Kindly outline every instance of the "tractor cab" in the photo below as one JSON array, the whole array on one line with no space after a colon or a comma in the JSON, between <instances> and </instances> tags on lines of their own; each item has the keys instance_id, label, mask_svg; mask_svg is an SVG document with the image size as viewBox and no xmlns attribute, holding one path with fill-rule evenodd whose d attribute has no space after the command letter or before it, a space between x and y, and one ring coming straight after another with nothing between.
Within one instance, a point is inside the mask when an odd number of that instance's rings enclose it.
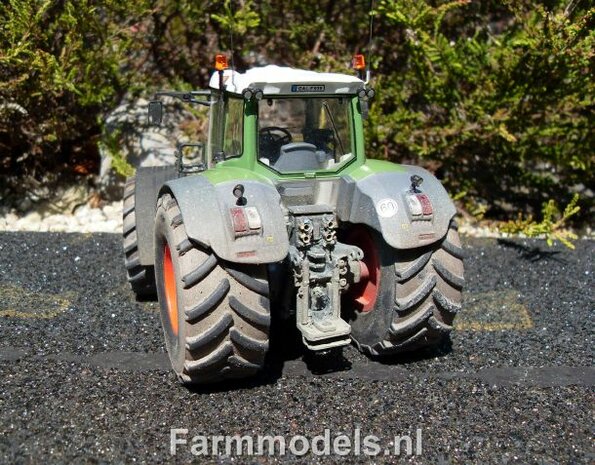
<instances>
[{"instance_id":1,"label":"tractor cab","mask_svg":"<svg viewBox=\"0 0 595 465\"><path fill-rule=\"evenodd\" d=\"M243 168L268 177L301 176L305 173L331 175L350 165L365 163L362 119L366 117L368 101L374 94L373 89L367 88L362 76L316 72L272 65L250 69L243 74L228 68L225 56L217 55L216 71L211 77L208 90L185 92L158 91L155 97L168 96L178 98L188 103L210 106L208 143L183 144L178 150L178 168L181 173L194 173L219 166ZM160 125L163 109L159 99L149 104L149 123ZM184 159L184 146L200 149L199 162L188 165Z\"/></svg>"},{"instance_id":2,"label":"tractor cab","mask_svg":"<svg viewBox=\"0 0 595 465\"><path fill-rule=\"evenodd\" d=\"M211 114L208 155L209 166L228 159L241 157L246 168L259 167L278 175L299 174L306 172L336 172L358 158L357 139L362 136L358 91L366 90L364 82L355 76L332 73L321 73L271 65L264 67L251 69L242 74L230 69L222 69L213 74L210 82L211 100Z\"/></svg>"}]
</instances>

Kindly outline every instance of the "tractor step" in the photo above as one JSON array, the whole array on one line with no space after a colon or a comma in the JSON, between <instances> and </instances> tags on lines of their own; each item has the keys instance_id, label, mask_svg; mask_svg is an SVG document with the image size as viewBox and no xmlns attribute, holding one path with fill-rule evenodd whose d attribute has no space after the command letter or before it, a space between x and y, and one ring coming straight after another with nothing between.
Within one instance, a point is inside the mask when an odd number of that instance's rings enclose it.
<instances>
[{"instance_id":1,"label":"tractor step","mask_svg":"<svg viewBox=\"0 0 595 465\"><path fill-rule=\"evenodd\" d=\"M319 322L313 321L307 324L298 323L297 326L302 334L304 343L307 348L314 351L324 350L332 348L344 346L350 344L350 338L351 328L349 324L340 318L328 318Z\"/></svg>"}]
</instances>

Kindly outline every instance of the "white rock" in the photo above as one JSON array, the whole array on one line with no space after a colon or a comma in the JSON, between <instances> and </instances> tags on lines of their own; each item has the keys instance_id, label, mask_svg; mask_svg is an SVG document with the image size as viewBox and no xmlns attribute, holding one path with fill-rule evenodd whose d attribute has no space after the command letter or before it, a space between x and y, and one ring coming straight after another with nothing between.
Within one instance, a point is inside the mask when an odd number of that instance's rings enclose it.
<instances>
[{"instance_id":1,"label":"white rock","mask_svg":"<svg viewBox=\"0 0 595 465\"><path fill-rule=\"evenodd\" d=\"M107 134L119 134L120 153L126 161L134 167L145 166L155 166L175 163L174 151L178 140L183 140L185 136L179 127L183 121L196 118L179 102L172 103L164 101L166 117L161 127L157 128L148 125L147 111L148 107L148 101L144 99L138 99L134 101L125 102L113 110L105 120L105 130ZM120 198L123 190L123 177L115 173L111 168L111 155L100 144L100 154L101 158L100 171L97 181L104 196L108 198Z\"/></svg>"}]
</instances>

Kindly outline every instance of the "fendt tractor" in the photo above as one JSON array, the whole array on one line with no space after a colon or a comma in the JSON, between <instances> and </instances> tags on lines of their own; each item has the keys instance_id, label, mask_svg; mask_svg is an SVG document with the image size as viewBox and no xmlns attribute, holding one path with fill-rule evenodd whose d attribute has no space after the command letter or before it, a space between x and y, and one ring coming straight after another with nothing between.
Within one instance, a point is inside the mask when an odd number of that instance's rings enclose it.
<instances>
[{"instance_id":1,"label":"fendt tractor","mask_svg":"<svg viewBox=\"0 0 595 465\"><path fill-rule=\"evenodd\" d=\"M158 296L166 345L173 368L182 383L207 383L253 375L263 367L269 347L272 320L292 321L290 328L308 350L320 353L350 344L374 359L438 344L451 331L453 320L461 305L461 291L464 283L462 249L453 219L456 209L444 188L434 176L422 168L366 158L363 126L374 91L367 83L362 55L354 57L355 76L272 66L259 67L240 73L228 67L226 57L218 54L208 90L185 92L158 92L148 108L149 124L160 125L165 107L159 98L166 96L209 107L208 142L178 145L175 165L141 168L126 183L124 194L124 251L129 283L138 297Z\"/></svg>"}]
</instances>

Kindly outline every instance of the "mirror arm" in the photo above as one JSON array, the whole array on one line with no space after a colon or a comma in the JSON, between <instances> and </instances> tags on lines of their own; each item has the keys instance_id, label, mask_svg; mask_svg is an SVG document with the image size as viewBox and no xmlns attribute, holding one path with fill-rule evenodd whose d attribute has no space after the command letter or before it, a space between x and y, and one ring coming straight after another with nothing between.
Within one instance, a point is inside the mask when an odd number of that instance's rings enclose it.
<instances>
[{"instance_id":1,"label":"mirror arm","mask_svg":"<svg viewBox=\"0 0 595 465\"><path fill-rule=\"evenodd\" d=\"M176 98L188 103L200 104L201 105L208 106L212 105L210 101L196 99L195 96L205 96L210 95L211 91L192 91L188 92L170 91L159 91L155 93L155 99L156 99L162 96L166 96Z\"/></svg>"}]
</instances>

